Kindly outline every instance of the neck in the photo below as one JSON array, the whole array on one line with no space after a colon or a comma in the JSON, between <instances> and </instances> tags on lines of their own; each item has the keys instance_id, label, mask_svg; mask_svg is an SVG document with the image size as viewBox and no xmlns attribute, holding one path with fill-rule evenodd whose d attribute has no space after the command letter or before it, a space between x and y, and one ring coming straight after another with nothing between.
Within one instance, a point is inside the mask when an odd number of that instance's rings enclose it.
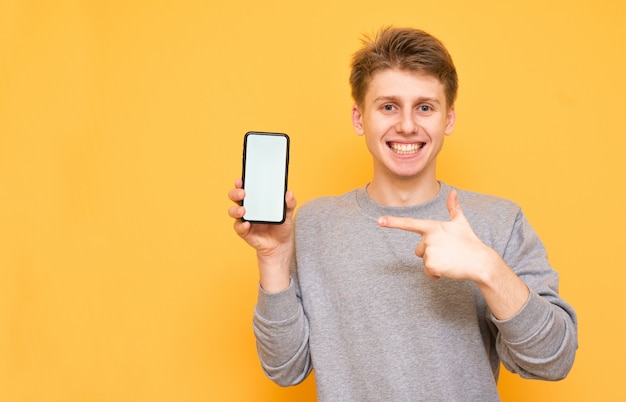
<instances>
[{"instance_id":1,"label":"neck","mask_svg":"<svg viewBox=\"0 0 626 402\"><path fill-rule=\"evenodd\" d=\"M378 204L388 206L411 206L423 204L435 198L438 193L440 188L440 184L435 177L424 179L418 178L406 179L398 178L394 180L380 180L375 176L367 188L368 195Z\"/></svg>"}]
</instances>

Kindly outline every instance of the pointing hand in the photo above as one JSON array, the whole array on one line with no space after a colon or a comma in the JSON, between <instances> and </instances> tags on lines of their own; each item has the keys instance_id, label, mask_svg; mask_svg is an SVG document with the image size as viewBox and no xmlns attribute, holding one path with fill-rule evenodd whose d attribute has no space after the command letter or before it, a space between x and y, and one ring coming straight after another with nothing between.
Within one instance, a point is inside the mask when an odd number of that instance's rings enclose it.
<instances>
[{"instance_id":1,"label":"pointing hand","mask_svg":"<svg viewBox=\"0 0 626 402\"><path fill-rule=\"evenodd\" d=\"M426 275L434 279L442 277L457 279L479 280L489 258L493 258L494 251L485 245L475 234L465 216L457 199L457 191L452 189L447 199L447 208L451 219L446 222L399 217L383 216L378 219L378 223L381 227L401 229L413 232L422 236L421 240L415 249L416 256L423 259Z\"/></svg>"}]
</instances>

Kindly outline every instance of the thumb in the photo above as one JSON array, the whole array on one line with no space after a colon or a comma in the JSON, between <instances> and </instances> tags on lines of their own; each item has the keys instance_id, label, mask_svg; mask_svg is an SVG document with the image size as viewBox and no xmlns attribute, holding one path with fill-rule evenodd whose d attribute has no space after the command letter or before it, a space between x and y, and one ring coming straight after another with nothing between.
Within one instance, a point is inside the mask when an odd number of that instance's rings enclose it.
<instances>
[{"instance_id":1,"label":"thumb","mask_svg":"<svg viewBox=\"0 0 626 402\"><path fill-rule=\"evenodd\" d=\"M458 194L456 189L452 189L449 194L447 200L447 208L449 212L450 216L450 221L461 219L466 220L462 210L457 198Z\"/></svg>"}]
</instances>

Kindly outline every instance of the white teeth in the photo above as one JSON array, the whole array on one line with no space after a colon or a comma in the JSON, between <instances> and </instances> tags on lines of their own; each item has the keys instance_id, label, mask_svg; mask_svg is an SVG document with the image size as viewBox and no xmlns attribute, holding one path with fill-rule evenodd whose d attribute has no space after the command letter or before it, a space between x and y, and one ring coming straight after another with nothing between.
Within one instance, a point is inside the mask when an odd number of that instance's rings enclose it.
<instances>
[{"instance_id":1,"label":"white teeth","mask_svg":"<svg viewBox=\"0 0 626 402\"><path fill-rule=\"evenodd\" d=\"M399 154L409 154L417 152L422 146L424 144L420 143L405 144L395 143L389 143L389 147L395 152Z\"/></svg>"}]
</instances>

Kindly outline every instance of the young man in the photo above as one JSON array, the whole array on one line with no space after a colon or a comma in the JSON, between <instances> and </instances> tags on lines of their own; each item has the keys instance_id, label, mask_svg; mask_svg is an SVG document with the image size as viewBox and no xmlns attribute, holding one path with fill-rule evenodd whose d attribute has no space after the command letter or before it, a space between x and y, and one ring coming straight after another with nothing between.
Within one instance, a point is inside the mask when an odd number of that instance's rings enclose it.
<instances>
[{"instance_id":1,"label":"young man","mask_svg":"<svg viewBox=\"0 0 626 402\"><path fill-rule=\"evenodd\" d=\"M558 296L558 274L550 267L544 247L517 205L502 199L456 189L436 179L436 158L454 125L457 76L452 59L440 41L421 30L385 28L354 55L350 80L354 102L352 119L357 135L363 135L373 159L374 171L371 183L341 196L319 198L306 203L298 210L297 225L292 220L296 203L293 193L286 192L287 220L283 225L254 225L240 221L245 209L236 205L229 209L236 233L256 249L260 273L259 295L253 321L260 360L267 375L281 386L299 384L314 368L319 401L499 401L496 385L500 364L523 377L550 380L563 379L571 368L577 347L577 324L574 310ZM239 179L228 197L237 204L246 196Z\"/></svg>"}]
</instances>

